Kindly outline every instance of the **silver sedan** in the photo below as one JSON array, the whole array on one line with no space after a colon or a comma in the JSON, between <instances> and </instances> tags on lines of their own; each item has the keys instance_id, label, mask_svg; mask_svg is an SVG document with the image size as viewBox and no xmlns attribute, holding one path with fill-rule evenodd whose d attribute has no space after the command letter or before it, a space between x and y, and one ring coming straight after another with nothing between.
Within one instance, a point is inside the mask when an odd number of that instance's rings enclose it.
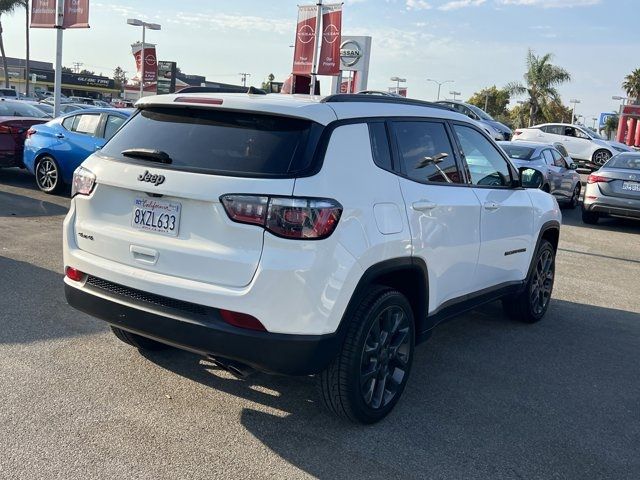
<instances>
[{"instance_id":1,"label":"silver sedan","mask_svg":"<svg viewBox=\"0 0 640 480\"><path fill-rule=\"evenodd\" d=\"M578 205L581 189L580 175L575 171L576 167L571 158L562 154L554 145L531 142L519 141L515 142L497 142L510 158L513 164L520 169L524 168L538 170L542 175L543 179L539 188L555 196L558 201L565 204L570 208L574 208Z\"/></svg>"},{"instance_id":2,"label":"silver sedan","mask_svg":"<svg viewBox=\"0 0 640 480\"><path fill-rule=\"evenodd\" d=\"M621 153L614 156L609 160L598 170L589 175L586 188L582 211L582 219L585 223L595 224L601 216L611 216L628 218L640 220L640 153Z\"/></svg>"}]
</instances>

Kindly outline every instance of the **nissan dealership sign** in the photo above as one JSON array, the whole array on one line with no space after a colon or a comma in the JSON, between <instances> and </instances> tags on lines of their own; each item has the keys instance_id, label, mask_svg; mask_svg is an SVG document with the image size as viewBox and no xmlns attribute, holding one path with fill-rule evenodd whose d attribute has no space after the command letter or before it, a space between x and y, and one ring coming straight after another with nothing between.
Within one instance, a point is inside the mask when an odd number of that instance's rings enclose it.
<instances>
[{"instance_id":1,"label":"nissan dealership sign","mask_svg":"<svg viewBox=\"0 0 640 480\"><path fill-rule=\"evenodd\" d=\"M362 50L358 42L351 40L347 40L341 43L340 50L340 55L341 65L344 67L353 67L359 62L363 55Z\"/></svg>"}]
</instances>

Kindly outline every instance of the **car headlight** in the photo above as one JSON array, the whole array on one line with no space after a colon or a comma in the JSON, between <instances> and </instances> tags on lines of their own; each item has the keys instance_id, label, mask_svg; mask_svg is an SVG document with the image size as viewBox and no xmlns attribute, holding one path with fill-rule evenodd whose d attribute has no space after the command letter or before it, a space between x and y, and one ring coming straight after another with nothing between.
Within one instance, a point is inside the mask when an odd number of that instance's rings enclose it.
<instances>
[{"instance_id":1,"label":"car headlight","mask_svg":"<svg viewBox=\"0 0 640 480\"><path fill-rule=\"evenodd\" d=\"M95 184L96 178L95 174L86 168L80 166L74 171L72 184L71 197L73 198L76 194L83 195L89 195L92 191Z\"/></svg>"}]
</instances>

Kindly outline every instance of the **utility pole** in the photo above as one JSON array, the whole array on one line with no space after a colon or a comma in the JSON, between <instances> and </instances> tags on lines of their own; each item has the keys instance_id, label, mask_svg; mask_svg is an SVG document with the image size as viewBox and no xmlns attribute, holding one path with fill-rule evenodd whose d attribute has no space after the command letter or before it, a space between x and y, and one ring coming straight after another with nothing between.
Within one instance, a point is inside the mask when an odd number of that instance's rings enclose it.
<instances>
[{"instance_id":1,"label":"utility pole","mask_svg":"<svg viewBox=\"0 0 640 480\"><path fill-rule=\"evenodd\" d=\"M462 92L456 91L450 91L449 94L452 95L453 95L453 100L455 101L457 96L462 94L460 93Z\"/></svg>"},{"instance_id":2,"label":"utility pole","mask_svg":"<svg viewBox=\"0 0 640 480\"><path fill-rule=\"evenodd\" d=\"M484 111L487 112L488 108L489 94L488 90L487 93L485 95L485 100Z\"/></svg>"},{"instance_id":3,"label":"utility pole","mask_svg":"<svg viewBox=\"0 0 640 480\"><path fill-rule=\"evenodd\" d=\"M571 120L571 124L574 124L575 122L575 114L576 104L582 103L581 102L581 101L577 99L570 99L570 103L573 104L572 116Z\"/></svg>"},{"instance_id":4,"label":"utility pole","mask_svg":"<svg viewBox=\"0 0 640 480\"><path fill-rule=\"evenodd\" d=\"M322 0L318 0L317 6L316 21L316 29L314 39L314 47L312 61L311 79L310 88L310 95L315 95L315 87L317 74L318 52L318 48L320 41L320 36L322 31L321 27L322 15Z\"/></svg>"},{"instance_id":5,"label":"utility pole","mask_svg":"<svg viewBox=\"0 0 640 480\"><path fill-rule=\"evenodd\" d=\"M242 80L241 80L244 87L246 87L246 85L247 77L252 75L249 73L242 72L238 74L240 75Z\"/></svg>"},{"instance_id":6,"label":"utility pole","mask_svg":"<svg viewBox=\"0 0 640 480\"><path fill-rule=\"evenodd\" d=\"M75 73L80 73L80 67L85 64L81 63L83 62L73 62L73 69Z\"/></svg>"}]
</instances>

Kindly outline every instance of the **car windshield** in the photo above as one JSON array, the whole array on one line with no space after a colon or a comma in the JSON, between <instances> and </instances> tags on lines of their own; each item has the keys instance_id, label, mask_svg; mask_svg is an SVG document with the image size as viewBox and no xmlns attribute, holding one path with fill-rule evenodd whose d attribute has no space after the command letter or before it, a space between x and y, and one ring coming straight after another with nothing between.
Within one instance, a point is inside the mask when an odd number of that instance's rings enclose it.
<instances>
[{"instance_id":1,"label":"car windshield","mask_svg":"<svg viewBox=\"0 0 640 480\"><path fill-rule=\"evenodd\" d=\"M481 109L479 107L472 105L468 105L468 107L482 119L484 120L488 120L493 121L494 119L489 115Z\"/></svg>"},{"instance_id":2,"label":"car windshield","mask_svg":"<svg viewBox=\"0 0 640 480\"><path fill-rule=\"evenodd\" d=\"M41 110L26 103L19 101L0 101L0 116L28 117L43 118L48 118L47 114Z\"/></svg>"},{"instance_id":3,"label":"car windshield","mask_svg":"<svg viewBox=\"0 0 640 480\"><path fill-rule=\"evenodd\" d=\"M593 130L589 128L586 128L586 133L592 137L599 140L606 140L596 132Z\"/></svg>"},{"instance_id":4,"label":"car windshield","mask_svg":"<svg viewBox=\"0 0 640 480\"><path fill-rule=\"evenodd\" d=\"M613 157L608 161L604 167L605 168L625 169L640 170L640 154L624 153L617 155Z\"/></svg>"},{"instance_id":5,"label":"car windshield","mask_svg":"<svg viewBox=\"0 0 640 480\"><path fill-rule=\"evenodd\" d=\"M510 158L520 160L531 160L532 156L536 149L530 147L522 146L507 144L501 144L501 146Z\"/></svg>"}]
</instances>

